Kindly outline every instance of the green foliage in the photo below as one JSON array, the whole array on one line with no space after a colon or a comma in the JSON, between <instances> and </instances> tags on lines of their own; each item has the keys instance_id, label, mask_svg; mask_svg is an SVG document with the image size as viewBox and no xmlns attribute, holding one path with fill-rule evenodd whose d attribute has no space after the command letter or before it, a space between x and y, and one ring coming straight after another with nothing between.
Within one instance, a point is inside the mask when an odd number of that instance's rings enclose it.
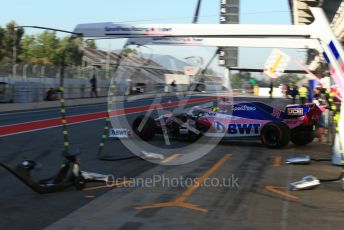
<instances>
[{"instance_id":1,"label":"green foliage","mask_svg":"<svg viewBox=\"0 0 344 230\"><path fill-rule=\"evenodd\" d=\"M85 45L86 43L86 47L96 49L97 48L96 44L94 40L86 40Z\"/></svg>"},{"instance_id":2,"label":"green foliage","mask_svg":"<svg viewBox=\"0 0 344 230\"><path fill-rule=\"evenodd\" d=\"M64 39L60 40L59 49L59 60L61 60L63 53L64 49L65 51L65 61L67 65L81 65L82 61L82 56L83 54L79 47L82 43L82 39L80 38L76 38L71 41L69 41L69 38L62 38Z\"/></svg>"},{"instance_id":3,"label":"green foliage","mask_svg":"<svg viewBox=\"0 0 344 230\"><path fill-rule=\"evenodd\" d=\"M3 43L5 31L4 29L0 27L0 61L3 59L4 55L4 45Z\"/></svg>"},{"instance_id":4,"label":"green foliage","mask_svg":"<svg viewBox=\"0 0 344 230\"><path fill-rule=\"evenodd\" d=\"M33 52L33 47L35 46L36 40L35 42L35 37L31 35L24 35L21 42L21 46L22 52L19 56L20 60L27 63L33 63L34 61L35 56Z\"/></svg>"},{"instance_id":5,"label":"green foliage","mask_svg":"<svg viewBox=\"0 0 344 230\"><path fill-rule=\"evenodd\" d=\"M215 73L216 72L212 69L210 68L206 68L208 69L203 70L204 74L207 75L214 75Z\"/></svg>"},{"instance_id":6,"label":"green foliage","mask_svg":"<svg viewBox=\"0 0 344 230\"><path fill-rule=\"evenodd\" d=\"M40 64L51 64L58 65L59 63L59 55L61 51L57 48L59 48L59 40L56 36L56 32L44 31L42 33L37 36L33 42L30 52L33 54L33 59L28 62L30 62Z\"/></svg>"},{"instance_id":7,"label":"green foliage","mask_svg":"<svg viewBox=\"0 0 344 230\"><path fill-rule=\"evenodd\" d=\"M21 28L17 28L17 24L13 21L12 21L7 24L5 30L1 29L0 34L0 44L1 42L0 49L1 47L0 61L7 63L15 61L12 59L16 56L16 62L20 60L18 58L22 52L20 44L21 40L21 39L25 31ZM17 54L15 56L14 54L14 49L16 53Z\"/></svg>"},{"instance_id":8,"label":"green foliage","mask_svg":"<svg viewBox=\"0 0 344 230\"><path fill-rule=\"evenodd\" d=\"M294 84L298 82L301 78L296 74L291 73L289 74L285 74L274 80L274 85L287 84Z\"/></svg>"},{"instance_id":9,"label":"green foliage","mask_svg":"<svg viewBox=\"0 0 344 230\"><path fill-rule=\"evenodd\" d=\"M252 77L250 73L242 72L244 73L236 73L230 76L231 86L234 88L242 88L244 83L249 83L252 87L256 84L260 86L261 87L269 87L270 85L271 80L270 78L262 80L258 80L253 77ZM280 85L281 84L296 84L301 78L296 74L285 74L277 78L272 80L274 86L276 87Z\"/></svg>"},{"instance_id":10,"label":"green foliage","mask_svg":"<svg viewBox=\"0 0 344 230\"><path fill-rule=\"evenodd\" d=\"M250 81L251 79L251 73L249 72L241 72L240 74L242 79L246 81Z\"/></svg>"},{"instance_id":11,"label":"green foliage","mask_svg":"<svg viewBox=\"0 0 344 230\"><path fill-rule=\"evenodd\" d=\"M62 58L65 54L65 65L81 65L82 53L79 48L83 40L80 38L73 39L69 45L69 38L66 37L62 38L57 37L55 32L46 30L35 36L31 35L24 35L24 30L16 25L14 21L9 22L3 30L0 26L0 61L3 63L13 63L13 57L16 56L16 62L22 62L34 64L43 64L62 65ZM87 41L87 46L92 48L96 47L94 41Z\"/></svg>"},{"instance_id":12,"label":"green foliage","mask_svg":"<svg viewBox=\"0 0 344 230\"><path fill-rule=\"evenodd\" d=\"M232 75L231 74L230 79L231 87L235 89L242 88L243 83L243 79L240 73L236 73Z\"/></svg>"},{"instance_id":13,"label":"green foliage","mask_svg":"<svg viewBox=\"0 0 344 230\"><path fill-rule=\"evenodd\" d=\"M252 77L250 72L242 72L240 73L236 73L230 76L230 80L232 88L236 89L241 88L245 85L250 84L252 88L255 84L258 84L259 86L259 81Z\"/></svg>"},{"instance_id":14,"label":"green foliage","mask_svg":"<svg viewBox=\"0 0 344 230\"><path fill-rule=\"evenodd\" d=\"M135 49L128 48L124 48L122 51L123 55L136 54L137 54L137 50Z\"/></svg>"}]
</instances>

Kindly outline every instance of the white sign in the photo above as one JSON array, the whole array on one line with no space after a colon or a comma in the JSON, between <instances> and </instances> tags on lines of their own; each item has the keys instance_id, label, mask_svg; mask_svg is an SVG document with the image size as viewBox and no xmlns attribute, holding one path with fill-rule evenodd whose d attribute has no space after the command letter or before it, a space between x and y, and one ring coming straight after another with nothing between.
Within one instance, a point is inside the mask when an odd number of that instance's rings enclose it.
<instances>
[{"instance_id":1,"label":"white sign","mask_svg":"<svg viewBox=\"0 0 344 230\"><path fill-rule=\"evenodd\" d=\"M190 76L186 75L178 74L165 74L165 83L167 84L171 84L174 80L175 82L175 84L186 84L186 85L190 84Z\"/></svg>"},{"instance_id":2,"label":"white sign","mask_svg":"<svg viewBox=\"0 0 344 230\"><path fill-rule=\"evenodd\" d=\"M114 138L128 138L130 135L130 130L121 128L113 128L109 130L109 137Z\"/></svg>"},{"instance_id":3,"label":"white sign","mask_svg":"<svg viewBox=\"0 0 344 230\"><path fill-rule=\"evenodd\" d=\"M273 49L273 50L266 62L263 69L265 74L271 77L272 78L276 78L283 74L284 71L288 65L290 61L290 57L289 56L278 49Z\"/></svg>"},{"instance_id":4,"label":"white sign","mask_svg":"<svg viewBox=\"0 0 344 230\"><path fill-rule=\"evenodd\" d=\"M290 42L290 39L284 38L271 38L263 40L260 38L228 38L218 37L214 38L210 37L203 38L199 37L141 37L139 38L128 38L128 44L133 45L167 45L190 46L204 46L215 47L213 46L222 47L250 47L269 48L273 47L294 48L303 48L301 49L310 48L316 48L316 39L293 39L293 42ZM224 58L225 52L220 50L219 56Z\"/></svg>"},{"instance_id":5,"label":"white sign","mask_svg":"<svg viewBox=\"0 0 344 230\"><path fill-rule=\"evenodd\" d=\"M200 70L200 68L195 66L188 66L184 67L184 74L187 75L196 75Z\"/></svg>"}]
</instances>

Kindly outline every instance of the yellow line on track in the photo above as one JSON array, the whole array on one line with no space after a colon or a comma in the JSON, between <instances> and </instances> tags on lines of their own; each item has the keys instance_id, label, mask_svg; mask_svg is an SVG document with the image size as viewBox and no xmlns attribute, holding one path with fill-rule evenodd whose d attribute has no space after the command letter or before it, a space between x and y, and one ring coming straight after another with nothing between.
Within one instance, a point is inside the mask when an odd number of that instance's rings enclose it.
<instances>
[{"instance_id":1,"label":"yellow line on track","mask_svg":"<svg viewBox=\"0 0 344 230\"><path fill-rule=\"evenodd\" d=\"M220 169L226 161L230 158L230 154L225 154L218 162L209 169L189 188L173 201L169 202L159 203L147 205L136 207L138 210L154 208L171 207L180 207L195 210L193 211L207 212L208 210L209 209L202 208L195 204L193 204L185 202L188 198L190 196L197 190L204 181L214 173Z\"/></svg>"},{"instance_id":2,"label":"yellow line on track","mask_svg":"<svg viewBox=\"0 0 344 230\"><path fill-rule=\"evenodd\" d=\"M108 188L112 188L127 184L128 183L132 181L133 180L126 180L121 182L108 185L97 186L86 188L85 188L81 191L90 191L100 189Z\"/></svg>"},{"instance_id":3,"label":"yellow line on track","mask_svg":"<svg viewBox=\"0 0 344 230\"><path fill-rule=\"evenodd\" d=\"M282 157L281 156L277 156L274 158L274 162L273 166L276 167L280 166L282 162Z\"/></svg>"},{"instance_id":4,"label":"yellow line on track","mask_svg":"<svg viewBox=\"0 0 344 230\"><path fill-rule=\"evenodd\" d=\"M293 195L292 195L289 193L288 192L279 190L279 187L276 187L272 185L267 185L266 184L265 189L269 191L277 194L288 198L291 199L298 200L299 198Z\"/></svg>"},{"instance_id":5,"label":"yellow line on track","mask_svg":"<svg viewBox=\"0 0 344 230\"><path fill-rule=\"evenodd\" d=\"M196 191L203 182L220 168L221 168L226 161L230 158L230 154L226 154L214 165L203 174L193 185L181 194L182 195L175 200L178 202L182 202L186 200L192 193Z\"/></svg>"},{"instance_id":6,"label":"yellow line on track","mask_svg":"<svg viewBox=\"0 0 344 230\"><path fill-rule=\"evenodd\" d=\"M160 163L165 164L175 159L181 155L182 154L174 154L170 156L160 162Z\"/></svg>"},{"instance_id":7,"label":"yellow line on track","mask_svg":"<svg viewBox=\"0 0 344 230\"><path fill-rule=\"evenodd\" d=\"M96 197L97 196L91 195L85 195L85 198L90 199L92 199Z\"/></svg>"}]
</instances>

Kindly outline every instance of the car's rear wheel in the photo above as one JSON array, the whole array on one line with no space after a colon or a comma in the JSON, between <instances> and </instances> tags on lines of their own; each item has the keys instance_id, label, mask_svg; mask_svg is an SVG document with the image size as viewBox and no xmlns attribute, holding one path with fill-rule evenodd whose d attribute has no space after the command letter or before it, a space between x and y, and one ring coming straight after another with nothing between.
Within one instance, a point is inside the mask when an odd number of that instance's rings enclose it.
<instances>
[{"instance_id":1,"label":"car's rear wheel","mask_svg":"<svg viewBox=\"0 0 344 230\"><path fill-rule=\"evenodd\" d=\"M315 136L312 126L303 126L295 128L291 132L291 138L290 140L296 145L301 146L306 145L312 142Z\"/></svg>"},{"instance_id":2,"label":"car's rear wheel","mask_svg":"<svg viewBox=\"0 0 344 230\"><path fill-rule=\"evenodd\" d=\"M194 142L201 138L202 136L201 132L198 130L197 130L198 132L196 133L190 130L188 131L189 135L188 136L190 141Z\"/></svg>"},{"instance_id":3,"label":"car's rear wheel","mask_svg":"<svg viewBox=\"0 0 344 230\"><path fill-rule=\"evenodd\" d=\"M266 124L265 124L261 131L261 140L264 145L269 148L281 148L287 145L289 142L291 134L289 127L285 124L281 122L270 122Z\"/></svg>"},{"instance_id":4,"label":"car's rear wheel","mask_svg":"<svg viewBox=\"0 0 344 230\"><path fill-rule=\"evenodd\" d=\"M152 117L148 117L148 118L141 128L140 126L143 121L144 121L145 117L144 115L140 115L142 116L138 116L134 121L132 125L133 132L143 140L147 141L153 138L155 135L157 128L155 121Z\"/></svg>"},{"instance_id":5,"label":"car's rear wheel","mask_svg":"<svg viewBox=\"0 0 344 230\"><path fill-rule=\"evenodd\" d=\"M199 92L205 91L205 85L201 84L198 84L196 90L196 91L200 91Z\"/></svg>"}]
</instances>

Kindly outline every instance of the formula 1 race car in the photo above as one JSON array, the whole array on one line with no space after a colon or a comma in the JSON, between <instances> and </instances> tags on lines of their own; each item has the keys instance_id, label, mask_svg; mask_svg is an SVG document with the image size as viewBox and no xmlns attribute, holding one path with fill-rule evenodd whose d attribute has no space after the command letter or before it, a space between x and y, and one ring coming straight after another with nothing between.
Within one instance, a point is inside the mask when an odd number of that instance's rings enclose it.
<instances>
[{"instance_id":1,"label":"formula 1 race car","mask_svg":"<svg viewBox=\"0 0 344 230\"><path fill-rule=\"evenodd\" d=\"M284 111L279 110L261 102L220 102L218 106L214 107L208 107L194 106L190 110L180 113L174 113L166 114L154 119L151 117L139 116L133 121L132 128L135 134L145 141L152 139L156 133L165 133L172 137L177 137L185 135L191 139L196 139L202 136L209 137L221 137L224 139L234 140L239 139L243 140L253 138L260 139L263 144L270 148L281 148L287 145L290 141L297 145L306 145L312 142L314 138L314 126L320 118L322 113L321 109L313 103L302 105L297 104L293 105L287 105Z\"/></svg>"}]
</instances>

